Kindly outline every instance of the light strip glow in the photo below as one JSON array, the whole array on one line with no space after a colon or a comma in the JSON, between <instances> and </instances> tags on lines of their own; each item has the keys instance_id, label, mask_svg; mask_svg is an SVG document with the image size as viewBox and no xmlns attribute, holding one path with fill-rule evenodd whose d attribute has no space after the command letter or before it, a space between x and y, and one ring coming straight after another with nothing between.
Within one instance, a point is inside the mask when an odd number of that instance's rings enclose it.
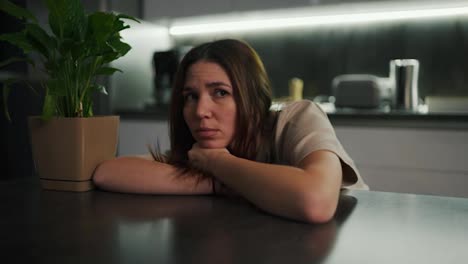
<instances>
[{"instance_id":1,"label":"light strip glow","mask_svg":"<svg viewBox=\"0 0 468 264\"><path fill-rule=\"evenodd\" d=\"M372 11L349 13L317 15L309 15L293 17L265 18L256 19L248 16L238 16L238 20L226 21L218 21L198 23L195 21L191 22L187 20L181 23L175 22L169 29L170 34L174 36L192 35L222 33L276 30L292 28L309 27L339 24L351 24L375 22L392 21L418 19L468 15L468 3L466 6L446 7L433 7L414 9L382 11Z\"/></svg>"}]
</instances>

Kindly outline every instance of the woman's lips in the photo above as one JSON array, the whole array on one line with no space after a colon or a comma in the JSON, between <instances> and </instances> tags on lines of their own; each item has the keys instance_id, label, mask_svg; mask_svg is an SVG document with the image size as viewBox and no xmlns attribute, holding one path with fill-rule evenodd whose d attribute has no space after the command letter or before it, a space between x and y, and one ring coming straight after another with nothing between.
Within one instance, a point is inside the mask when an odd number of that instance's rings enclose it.
<instances>
[{"instance_id":1,"label":"woman's lips","mask_svg":"<svg viewBox=\"0 0 468 264\"><path fill-rule=\"evenodd\" d=\"M219 130L215 129L208 129L202 128L204 129L200 129L196 130L196 133L199 138L206 139L212 138L217 134Z\"/></svg>"}]
</instances>

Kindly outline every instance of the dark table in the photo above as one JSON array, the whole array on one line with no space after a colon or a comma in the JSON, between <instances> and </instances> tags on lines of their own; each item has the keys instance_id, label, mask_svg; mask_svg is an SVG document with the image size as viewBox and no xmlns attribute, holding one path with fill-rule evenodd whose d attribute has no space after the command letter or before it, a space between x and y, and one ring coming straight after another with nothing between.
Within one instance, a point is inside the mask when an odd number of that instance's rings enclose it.
<instances>
[{"instance_id":1,"label":"dark table","mask_svg":"<svg viewBox=\"0 0 468 264\"><path fill-rule=\"evenodd\" d=\"M240 199L205 196L158 196L123 194L98 191L76 193L41 190L36 180L19 180L0 183L0 235L0 255L2 263L289 263L468 263L468 199L365 191L351 191L342 194L336 216L330 223L314 225L289 220L264 213Z\"/></svg>"}]
</instances>

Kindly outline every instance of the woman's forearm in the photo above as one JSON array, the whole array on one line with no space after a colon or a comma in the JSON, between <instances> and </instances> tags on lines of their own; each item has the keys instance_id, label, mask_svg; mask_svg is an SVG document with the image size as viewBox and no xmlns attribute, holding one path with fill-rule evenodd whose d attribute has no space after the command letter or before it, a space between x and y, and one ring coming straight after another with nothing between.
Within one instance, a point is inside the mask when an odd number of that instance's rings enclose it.
<instances>
[{"instance_id":1,"label":"woman's forearm","mask_svg":"<svg viewBox=\"0 0 468 264\"><path fill-rule=\"evenodd\" d=\"M93 178L94 183L99 187L106 190L122 192L153 194L208 194L212 192L211 180L205 179L198 182L194 175L181 175L181 171L171 165L141 158L137 157L121 157L101 163L96 169Z\"/></svg>"},{"instance_id":2,"label":"woman's forearm","mask_svg":"<svg viewBox=\"0 0 468 264\"><path fill-rule=\"evenodd\" d=\"M260 208L271 213L299 220L311 222L326 222L332 217L336 209L341 181L341 175L337 176L331 175L323 175L324 171L305 170L300 168L295 167L261 163L240 158L227 154L221 156L211 163L210 170L218 179Z\"/></svg>"}]
</instances>

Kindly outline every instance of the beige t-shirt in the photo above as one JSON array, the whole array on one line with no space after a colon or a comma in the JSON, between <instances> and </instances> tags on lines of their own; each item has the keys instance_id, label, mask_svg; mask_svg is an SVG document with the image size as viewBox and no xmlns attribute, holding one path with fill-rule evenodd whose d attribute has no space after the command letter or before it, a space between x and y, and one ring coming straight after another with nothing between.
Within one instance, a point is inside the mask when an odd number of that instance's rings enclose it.
<instances>
[{"instance_id":1,"label":"beige t-shirt","mask_svg":"<svg viewBox=\"0 0 468 264\"><path fill-rule=\"evenodd\" d=\"M257 156L257 160L261 161L287 165L296 166L309 154L318 150L328 150L336 154L340 159L342 165L343 177L343 182L342 187L349 189L369 189L362 179L353 161L346 152L339 141L329 120L326 114L319 106L312 102L307 100L301 100L284 105L279 111L273 125L272 144Z\"/></svg>"}]
</instances>

